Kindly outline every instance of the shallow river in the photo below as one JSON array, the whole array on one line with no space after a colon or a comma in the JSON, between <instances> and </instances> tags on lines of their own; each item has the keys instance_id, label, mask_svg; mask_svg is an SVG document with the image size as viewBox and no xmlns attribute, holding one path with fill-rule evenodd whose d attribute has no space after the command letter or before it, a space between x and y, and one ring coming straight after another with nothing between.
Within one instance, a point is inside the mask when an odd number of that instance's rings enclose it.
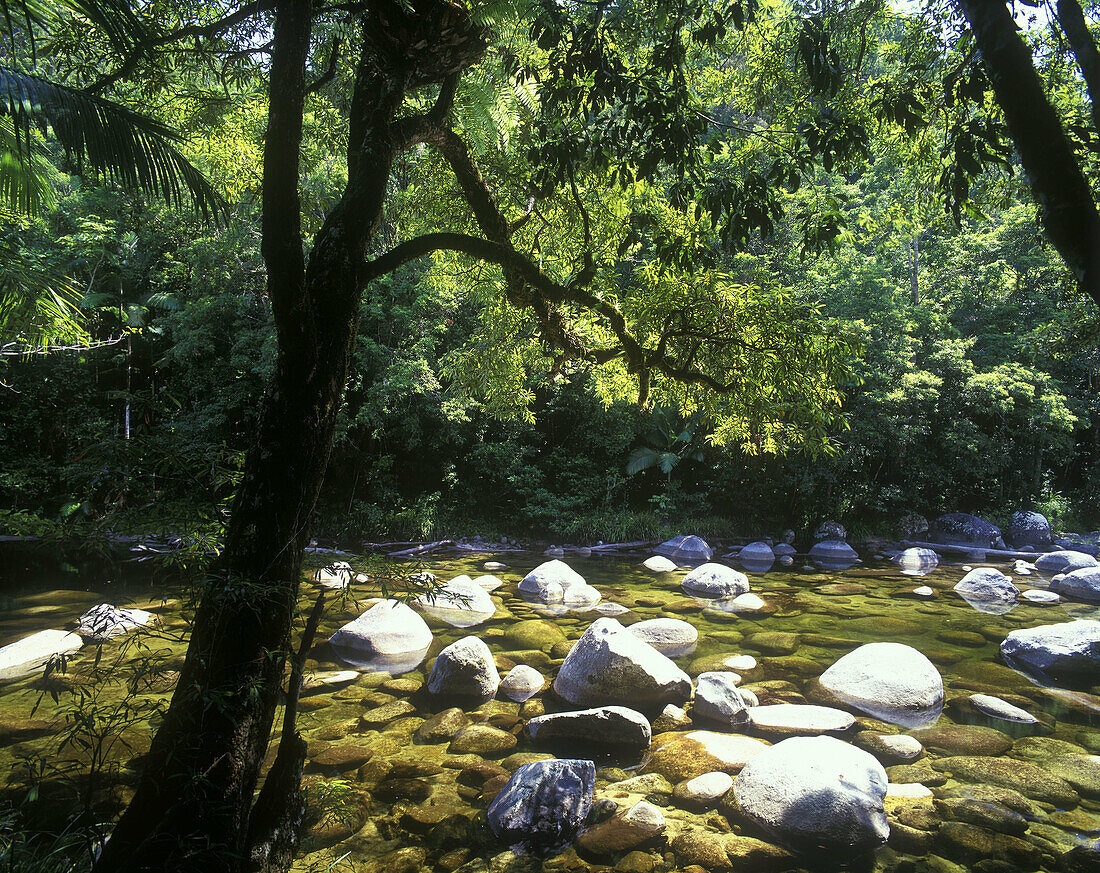
<instances>
[{"instance_id":1,"label":"shallow river","mask_svg":"<svg viewBox=\"0 0 1100 873\"><path fill-rule=\"evenodd\" d=\"M490 646L502 676L515 664L528 664L551 681L571 645L601 613L595 611L552 613L519 597L516 583L544 557L514 553L429 562L425 567L442 579L482 575L485 560L503 561L494 618L464 629L425 614L435 639L424 661L401 675L365 671L327 687L323 679L347 668L325 645L313 648L299 725L308 743L309 828L296 869L386 871L610 870L634 873L688 868L755 870L812 869L824 861L790 853L739 811L733 793L706 802L675 791L676 785L714 766L681 738L685 731L724 729L655 719L649 751L617 754L594 749L547 749L533 743L523 726L535 715L573 709L547 690L521 704L505 698L441 718L423 689L433 656L444 646L473 633ZM869 641L906 643L926 655L941 673L947 700L939 719L914 731L863 715L839 737L878 755L894 785L923 785L932 791L892 788L885 802L892 833L886 845L851 866L898 871L1096 870L1097 856L1081 849L1100 835L1100 684L1070 692L1042 687L998 661L998 646L1010 630L1100 616L1096 605L1019 603L1004 615L978 611L950 590L965 571L944 565L924 577L905 576L891 565L859 564L843 573L804 568L748 576L766 606L758 612L733 612L687 595L679 586L685 570L654 574L635 561L565 557L608 602L627 608L614 618L625 625L654 617L679 617L699 630L696 649L673 660L690 675L729 668L724 661L737 655L742 684L764 703L826 703L816 678L844 654ZM154 631L134 633L106 644L97 664L94 645L73 654L62 673L0 682L0 775L13 790L45 779L42 796L87 796L107 814L127 800L159 709L167 702L185 646L184 600L175 589L153 590L145 583L50 590L29 583L0 601L0 645L46 628L64 628L89 606L106 601L150 609L160 615ZM597 759L596 798L623 811L644 798L662 812L665 830L641 840L606 826L548 859L517 857L485 825L485 808L513 770L550 754ZM378 592L365 583L332 600L317 636L319 642L364 611ZM993 694L1039 717L1039 726L1022 726L984 716L968 700L973 693ZM920 757L902 763L876 737L910 732L923 743ZM454 734L471 723L496 729L466 733L469 742L455 744ZM1022 590L1047 584L1036 574L1014 578ZM920 584L936 590L928 600L905 596ZM301 601L304 614L318 590L306 583ZM751 734L773 744L785 735L752 729ZM688 753L670 754L678 741Z\"/></svg>"}]
</instances>

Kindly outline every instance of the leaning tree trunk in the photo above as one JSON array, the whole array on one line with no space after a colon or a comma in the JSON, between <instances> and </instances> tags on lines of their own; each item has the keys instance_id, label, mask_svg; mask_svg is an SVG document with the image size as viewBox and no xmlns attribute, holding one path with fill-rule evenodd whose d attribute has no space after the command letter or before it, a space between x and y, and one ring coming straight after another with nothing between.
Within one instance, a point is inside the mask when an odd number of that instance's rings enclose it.
<instances>
[{"instance_id":1,"label":"leaning tree trunk","mask_svg":"<svg viewBox=\"0 0 1100 873\"><path fill-rule=\"evenodd\" d=\"M971 27L985 67L1039 207L1041 220L1049 238L1077 279L1079 287L1100 305L1100 217L1089 184L1081 170L1057 113L1034 66L1031 51L1021 37L1004 0L960 0L960 6Z\"/></svg>"},{"instance_id":2,"label":"leaning tree trunk","mask_svg":"<svg viewBox=\"0 0 1100 873\"><path fill-rule=\"evenodd\" d=\"M95 868L97 873L148 870L240 871L247 866L250 813L288 657L302 553L328 457L357 325L361 291L358 273L365 247L379 222L393 155L389 127L405 93L402 76L382 76L364 52L356 80L349 152L349 182L341 200L316 236L308 267L303 262L297 183L311 11L309 0L291 0L278 5L271 68L269 124L264 157L263 250L279 341L279 357L254 447L249 454L222 553L212 569L195 621L186 661L164 723L158 731L136 795L116 827Z\"/></svg>"}]
</instances>

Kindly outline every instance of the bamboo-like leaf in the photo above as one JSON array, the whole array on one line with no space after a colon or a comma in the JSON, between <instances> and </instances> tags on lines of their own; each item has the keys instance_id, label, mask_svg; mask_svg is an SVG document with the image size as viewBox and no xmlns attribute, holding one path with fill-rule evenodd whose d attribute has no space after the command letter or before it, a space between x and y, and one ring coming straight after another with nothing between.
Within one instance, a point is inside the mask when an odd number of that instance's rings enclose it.
<instances>
[{"instance_id":1,"label":"bamboo-like leaf","mask_svg":"<svg viewBox=\"0 0 1100 873\"><path fill-rule=\"evenodd\" d=\"M9 117L14 125L17 159L28 161L31 128L50 129L59 142L76 161L80 173L87 166L126 187L141 190L180 206L186 197L206 217L224 214L224 201L202 174L172 145L181 138L163 123L130 109L100 98L0 65L0 115Z\"/></svg>"},{"instance_id":2,"label":"bamboo-like leaf","mask_svg":"<svg viewBox=\"0 0 1100 873\"><path fill-rule=\"evenodd\" d=\"M21 160L17 153L20 144L16 138L15 126L11 118L0 117L0 201L5 201L12 210L29 215L51 208L56 202L56 195L48 179L52 169L44 157L30 144Z\"/></svg>"}]
</instances>

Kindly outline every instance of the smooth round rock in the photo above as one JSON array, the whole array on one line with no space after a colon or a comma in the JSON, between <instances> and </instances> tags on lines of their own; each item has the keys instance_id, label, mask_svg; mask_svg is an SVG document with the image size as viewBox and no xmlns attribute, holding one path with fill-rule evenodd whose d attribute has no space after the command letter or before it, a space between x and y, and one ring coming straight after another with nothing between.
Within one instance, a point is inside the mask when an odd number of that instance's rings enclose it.
<instances>
[{"instance_id":1,"label":"smooth round rock","mask_svg":"<svg viewBox=\"0 0 1100 873\"><path fill-rule=\"evenodd\" d=\"M1077 569L1067 573L1050 583L1050 591L1075 599L1090 601L1100 601L1100 566Z\"/></svg>"},{"instance_id":2,"label":"smooth round rock","mask_svg":"<svg viewBox=\"0 0 1100 873\"><path fill-rule=\"evenodd\" d=\"M674 571L678 566L668 558L662 555L655 555L646 559L642 564L652 572L661 573Z\"/></svg>"},{"instance_id":3,"label":"smooth round rock","mask_svg":"<svg viewBox=\"0 0 1100 873\"><path fill-rule=\"evenodd\" d=\"M687 592L708 598L721 598L732 597L748 592L750 587L748 578L741 572L722 564L712 563L705 563L686 574L680 585Z\"/></svg>"},{"instance_id":4,"label":"smooth round rock","mask_svg":"<svg viewBox=\"0 0 1100 873\"><path fill-rule=\"evenodd\" d=\"M820 734L844 732L852 728L856 719L849 713L834 708L808 704L798 704L782 703L748 708L749 717L754 727L763 732L788 736L815 736Z\"/></svg>"},{"instance_id":5,"label":"smooth round rock","mask_svg":"<svg viewBox=\"0 0 1100 873\"><path fill-rule=\"evenodd\" d=\"M993 718L1020 724L1038 724L1039 720L1034 716L1026 711L1005 701L999 697L983 694L974 694L969 697L970 703L981 712Z\"/></svg>"},{"instance_id":6,"label":"smooth round rock","mask_svg":"<svg viewBox=\"0 0 1100 873\"><path fill-rule=\"evenodd\" d=\"M1042 605L1052 605L1061 602L1061 596L1054 591L1043 589L1030 589L1021 593L1021 598L1030 602Z\"/></svg>"},{"instance_id":7,"label":"smooth round rock","mask_svg":"<svg viewBox=\"0 0 1100 873\"><path fill-rule=\"evenodd\" d=\"M734 793L741 811L777 837L782 842L804 851L857 854L881 845L890 833L883 806L888 780L882 765L870 754L832 737L796 737L780 742L751 759L735 780Z\"/></svg>"},{"instance_id":8,"label":"smooth round rock","mask_svg":"<svg viewBox=\"0 0 1100 873\"><path fill-rule=\"evenodd\" d=\"M724 727L731 728L747 723L749 719L749 702L737 686L740 677L735 674L727 672L703 672L697 677L692 716L721 723Z\"/></svg>"},{"instance_id":9,"label":"smooth round rock","mask_svg":"<svg viewBox=\"0 0 1100 873\"><path fill-rule=\"evenodd\" d=\"M651 727L649 721L640 713L626 707L616 706L607 706L578 711L553 713L531 719L527 724L527 729L533 740L540 743L575 742L604 746L626 746L638 748L648 748L651 738Z\"/></svg>"},{"instance_id":10,"label":"smooth round rock","mask_svg":"<svg viewBox=\"0 0 1100 873\"><path fill-rule=\"evenodd\" d=\"M1080 569L1099 566L1096 558L1086 553L1069 550L1060 550L1042 554L1035 560L1035 566L1037 570L1049 575L1071 572Z\"/></svg>"},{"instance_id":11,"label":"smooth round rock","mask_svg":"<svg viewBox=\"0 0 1100 873\"><path fill-rule=\"evenodd\" d=\"M655 708L667 703L683 703L691 696L691 679L667 657L635 636L613 618L600 618L589 627L573 647L560 668L553 685L555 693L563 699L574 704L594 706L614 704Z\"/></svg>"},{"instance_id":12,"label":"smooth round rock","mask_svg":"<svg viewBox=\"0 0 1100 873\"><path fill-rule=\"evenodd\" d=\"M588 603L592 597L588 590L590 589L583 577L563 561L555 559L541 564L526 575L518 585L518 590L546 603ZM600 601L598 595L594 602Z\"/></svg>"},{"instance_id":13,"label":"smooth round rock","mask_svg":"<svg viewBox=\"0 0 1100 873\"><path fill-rule=\"evenodd\" d=\"M746 544L738 553L738 559L744 562L748 562L761 564L774 562L776 556L770 545L761 541Z\"/></svg>"},{"instance_id":14,"label":"smooth round rock","mask_svg":"<svg viewBox=\"0 0 1100 873\"><path fill-rule=\"evenodd\" d=\"M962 756L943 758L932 762L933 768L946 773L960 781L981 783L1009 788L1034 799L1053 804L1061 808L1073 808L1079 801L1079 795L1070 784L1061 778L1052 774L1047 768L1009 758L993 757Z\"/></svg>"},{"instance_id":15,"label":"smooth round rock","mask_svg":"<svg viewBox=\"0 0 1100 873\"><path fill-rule=\"evenodd\" d=\"M673 792L673 799L690 806L711 806L731 789L733 785L733 777L727 773L719 771L712 771L693 778L677 785Z\"/></svg>"},{"instance_id":16,"label":"smooth round rock","mask_svg":"<svg viewBox=\"0 0 1100 873\"><path fill-rule=\"evenodd\" d=\"M968 600L975 600L995 602L1014 602L1019 594L1019 589L1012 583L1011 578L994 568L983 567L972 570L968 573L954 586L954 590Z\"/></svg>"},{"instance_id":17,"label":"smooth round rock","mask_svg":"<svg viewBox=\"0 0 1100 873\"><path fill-rule=\"evenodd\" d=\"M1014 548L1020 549L1026 546L1035 546L1040 547L1049 545L1052 540L1051 526L1049 520L1043 515L1034 511L1021 510L1013 513L1009 523L1008 540Z\"/></svg>"},{"instance_id":18,"label":"smooth round rock","mask_svg":"<svg viewBox=\"0 0 1100 873\"><path fill-rule=\"evenodd\" d=\"M565 633L555 623L542 619L528 619L512 623L506 627L504 634L504 641L511 650L534 650L549 651L555 644L566 641Z\"/></svg>"},{"instance_id":19,"label":"smooth round rock","mask_svg":"<svg viewBox=\"0 0 1100 873\"><path fill-rule=\"evenodd\" d=\"M501 682L491 651L481 639L475 636L468 636L453 643L442 650L435 660L427 684L428 692L439 697L460 698L479 703L493 699Z\"/></svg>"},{"instance_id":20,"label":"smooth round rock","mask_svg":"<svg viewBox=\"0 0 1100 873\"><path fill-rule=\"evenodd\" d=\"M545 686L546 680L539 671L527 665L521 664L512 668L504 678L500 681L499 690L512 700L519 702L523 702L540 693Z\"/></svg>"},{"instance_id":21,"label":"smooth round rock","mask_svg":"<svg viewBox=\"0 0 1100 873\"><path fill-rule=\"evenodd\" d=\"M873 643L864 645L841 657L820 676L820 683L824 688L845 703L884 721L910 727L928 724L934 721L942 710L944 698L942 678L932 662L914 647L898 643Z\"/></svg>"},{"instance_id":22,"label":"smooth round rock","mask_svg":"<svg viewBox=\"0 0 1100 873\"><path fill-rule=\"evenodd\" d=\"M57 655L66 655L77 651L84 645L84 640L77 634L59 630L50 629L37 632L0 648L0 680L28 674L36 671Z\"/></svg>"},{"instance_id":23,"label":"smooth round rock","mask_svg":"<svg viewBox=\"0 0 1100 873\"><path fill-rule=\"evenodd\" d=\"M748 592L734 597L730 603L730 607L733 612L755 612L763 610L767 608L767 603L753 592Z\"/></svg>"},{"instance_id":24,"label":"smooth round rock","mask_svg":"<svg viewBox=\"0 0 1100 873\"><path fill-rule=\"evenodd\" d=\"M411 662L414 667L427 651L433 639L431 631L422 617L406 604L395 600L383 600L373 605L364 613L335 632L329 639L329 643L340 658L352 664L370 667L394 665L392 672L404 672L412 667L404 665Z\"/></svg>"},{"instance_id":25,"label":"smooth round rock","mask_svg":"<svg viewBox=\"0 0 1100 873\"><path fill-rule=\"evenodd\" d=\"M939 555L931 549L914 547L904 550L892 559L904 573L915 575L922 575L935 569L939 563Z\"/></svg>"},{"instance_id":26,"label":"smooth round rock","mask_svg":"<svg viewBox=\"0 0 1100 873\"><path fill-rule=\"evenodd\" d=\"M816 543L809 552L810 559L825 569L845 569L859 561L858 553L847 543L840 539L829 539Z\"/></svg>"},{"instance_id":27,"label":"smooth round rock","mask_svg":"<svg viewBox=\"0 0 1100 873\"><path fill-rule=\"evenodd\" d=\"M492 618L496 609L487 589L478 584L468 576L463 575L455 578L436 589L421 595L415 601L416 606L422 611L458 627L470 627Z\"/></svg>"},{"instance_id":28,"label":"smooth round rock","mask_svg":"<svg viewBox=\"0 0 1100 873\"><path fill-rule=\"evenodd\" d=\"M518 742L515 736L498 728L483 724L472 724L457 730L448 747L448 754L454 755L471 754L487 757L499 757L514 748Z\"/></svg>"},{"instance_id":29,"label":"smooth round rock","mask_svg":"<svg viewBox=\"0 0 1100 873\"><path fill-rule=\"evenodd\" d=\"M676 657L688 654L694 650L698 639L698 631L693 625L680 619L664 618L656 618L635 623L627 628L631 633L660 652L671 657Z\"/></svg>"},{"instance_id":30,"label":"smooth round rock","mask_svg":"<svg viewBox=\"0 0 1100 873\"><path fill-rule=\"evenodd\" d=\"M975 725L959 725L943 724L933 727L915 730L911 734L927 748L936 754L950 756L982 756L991 757L1003 754L1012 747L1012 738L1006 734L990 727Z\"/></svg>"},{"instance_id":31,"label":"smooth round rock","mask_svg":"<svg viewBox=\"0 0 1100 873\"><path fill-rule=\"evenodd\" d=\"M157 617L154 613L139 609L129 608L118 608L111 604L103 603L91 608L81 615L77 621L76 633L93 642L102 642L125 634L155 622Z\"/></svg>"}]
</instances>

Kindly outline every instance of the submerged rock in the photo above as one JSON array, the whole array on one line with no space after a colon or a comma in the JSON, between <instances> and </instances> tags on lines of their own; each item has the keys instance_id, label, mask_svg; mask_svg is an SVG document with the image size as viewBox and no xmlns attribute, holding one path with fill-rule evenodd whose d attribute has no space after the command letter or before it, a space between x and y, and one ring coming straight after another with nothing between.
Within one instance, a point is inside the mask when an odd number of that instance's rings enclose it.
<instances>
[{"instance_id":1,"label":"submerged rock","mask_svg":"<svg viewBox=\"0 0 1100 873\"><path fill-rule=\"evenodd\" d=\"M476 636L469 636L459 640L443 649L434 661L427 685L430 694L444 698L459 698L479 703L492 699L496 694L500 679L492 654L487 645Z\"/></svg>"},{"instance_id":2,"label":"submerged rock","mask_svg":"<svg viewBox=\"0 0 1100 873\"><path fill-rule=\"evenodd\" d=\"M686 592L709 598L722 598L731 597L748 592L750 588L749 580L744 574L725 565L714 563L705 563L688 573L681 582L681 586Z\"/></svg>"},{"instance_id":3,"label":"submerged rock","mask_svg":"<svg viewBox=\"0 0 1100 873\"><path fill-rule=\"evenodd\" d=\"M488 808L487 815L490 828L497 837L509 843L513 850L539 854L555 852L571 842L584 823L592 804L595 782L595 766L591 760L556 759L527 764L516 770Z\"/></svg>"},{"instance_id":4,"label":"submerged rock","mask_svg":"<svg viewBox=\"0 0 1100 873\"><path fill-rule=\"evenodd\" d=\"M563 742L576 742L600 746L626 746L638 748L649 747L651 736L650 723L642 714L623 706L605 706L586 710L554 713L534 718L527 723L527 728L533 740L546 743Z\"/></svg>"},{"instance_id":5,"label":"submerged rock","mask_svg":"<svg viewBox=\"0 0 1100 873\"><path fill-rule=\"evenodd\" d=\"M422 617L406 604L395 600L385 600L375 604L364 613L335 632L329 639L329 643L340 658L350 664L368 669L387 670L394 673L407 672L422 661L434 637Z\"/></svg>"},{"instance_id":6,"label":"submerged rock","mask_svg":"<svg viewBox=\"0 0 1100 873\"><path fill-rule=\"evenodd\" d=\"M931 762L934 769L947 773L960 781L983 783L1011 789L1034 799L1053 804L1066 809L1076 806L1079 801L1079 795L1070 784L1061 778L1050 773L1048 769L1034 764L1001 757L962 756L944 758Z\"/></svg>"},{"instance_id":7,"label":"submerged rock","mask_svg":"<svg viewBox=\"0 0 1100 873\"><path fill-rule=\"evenodd\" d=\"M662 543L654 549L658 554L674 560L690 562L707 561L711 558L713 551L709 545L700 537L692 535L680 535Z\"/></svg>"},{"instance_id":8,"label":"submerged rock","mask_svg":"<svg viewBox=\"0 0 1100 873\"><path fill-rule=\"evenodd\" d=\"M1045 679L1077 681L1092 685L1100 673L1100 620L1078 620L1064 623L1039 626L1010 632L1000 646L1001 656L1010 664Z\"/></svg>"},{"instance_id":9,"label":"submerged rock","mask_svg":"<svg viewBox=\"0 0 1100 873\"><path fill-rule=\"evenodd\" d=\"M882 765L870 754L832 737L799 738L784 740L751 759L735 780L734 793L742 811L784 843L800 851L837 853L845 855L859 854L880 846L890 834L883 805L888 781Z\"/></svg>"},{"instance_id":10,"label":"submerged rock","mask_svg":"<svg viewBox=\"0 0 1100 873\"><path fill-rule=\"evenodd\" d=\"M546 603L561 603L567 606L590 606L600 602L601 596L596 589L588 585L582 576L561 560L551 560L540 565L527 574L518 585L518 590Z\"/></svg>"},{"instance_id":11,"label":"submerged rock","mask_svg":"<svg viewBox=\"0 0 1100 873\"><path fill-rule=\"evenodd\" d=\"M700 730L690 732L662 734L654 738L649 758L643 768L646 773L658 773L673 782L680 782L714 770L734 774L738 773L749 760L769 747L769 743L753 737Z\"/></svg>"},{"instance_id":12,"label":"submerged rock","mask_svg":"<svg viewBox=\"0 0 1100 873\"><path fill-rule=\"evenodd\" d=\"M573 647L563 663L553 684L554 691L563 699L575 704L592 705L618 704L648 708L670 703L684 703L691 695L691 680L674 662L631 633L613 618L601 618L591 625Z\"/></svg>"},{"instance_id":13,"label":"submerged rock","mask_svg":"<svg viewBox=\"0 0 1100 873\"><path fill-rule=\"evenodd\" d=\"M843 733L855 726L855 719L851 714L835 708L809 704L780 703L761 706L749 706L748 714L754 728L767 734L783 736L814 736L830 733Z\"/></svg>"},{"instance_id":14,"label":"submerged rock","mask_svg":"<svg viewBox=\"0 0 1100 873\"><path fill-rule=\"evenodd\" d=\"M979 711L992 718L1020 724L1038 724L1038 719L1026 711L998 697L984 694L972 694L969 698L969 702Z\"/></svg>"},{"instance_id":15,"label":"submerged rock","mask_svg":"<svg viewBox=\"0 0 1100 873\"><path fill-rule=\"evenodd\" d=\"M910 646L897 643L872 643L861 646L839 659L820 676L821 685L841 701L882 720L908 727L915 727L930 724L938 718L943 706L944 692L942 679L937 669L922 653Z\"/></svg>"}]
</instances>

